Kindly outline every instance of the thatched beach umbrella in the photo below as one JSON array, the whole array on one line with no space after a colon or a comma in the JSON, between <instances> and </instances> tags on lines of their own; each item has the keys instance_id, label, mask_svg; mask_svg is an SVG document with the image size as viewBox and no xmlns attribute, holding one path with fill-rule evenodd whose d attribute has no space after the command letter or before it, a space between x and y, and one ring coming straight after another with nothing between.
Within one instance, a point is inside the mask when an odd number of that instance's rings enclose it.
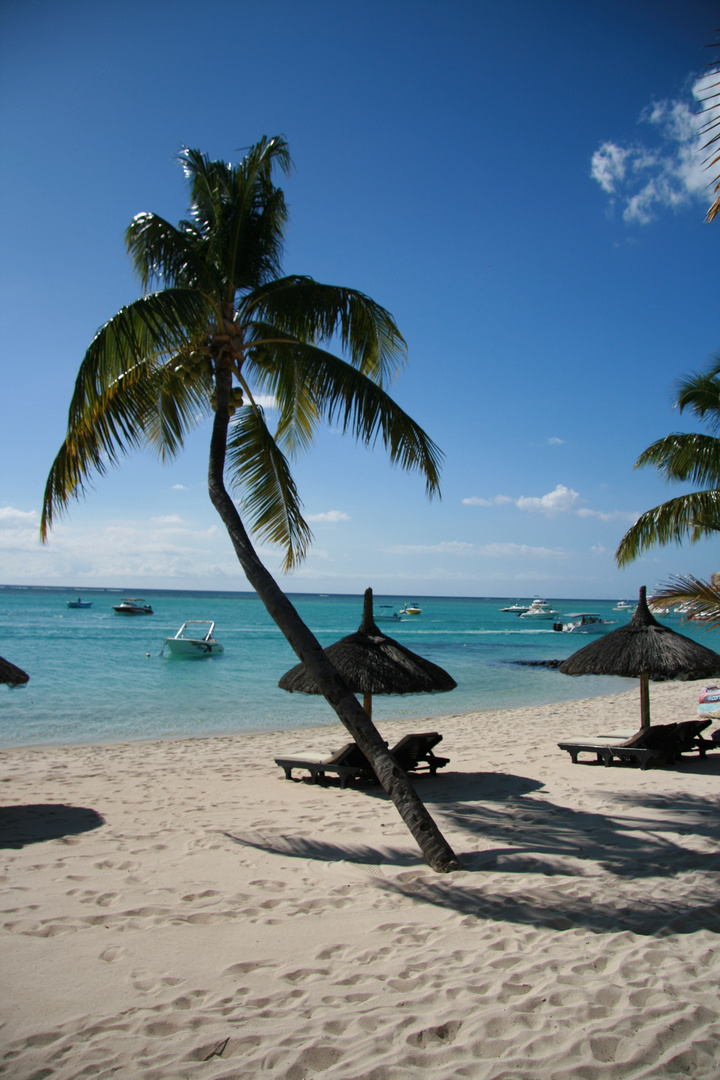
<instances>
[{"instance_id":1,"label":"thatched beach umbrella","mask_svg":"<svg viewBox=\"0 0 720 1080\"><path fill-rule=\"evenodd\" d=\"M29 675L15 665L0 657L0 683L6 683L12 685L21 685L29 681Z\"/></svg>"},{"instance_id":2,"label":"thatched beach umbrella","mask_svg":"<svg viewBox=\"0 0 720 1080\"><path fill-rule=\"evenodd\" d=\"M443 668L421 657L379 630L373 619L372 589L367 589L364 598L363 617L358 631L342 639L323 650L352 692L364 695L363 706L368 716L372 716L372 695L380 694L436 693L450 691L456 687L456 682ZM302 664L298 664L283 675L278 684L285 691L319 695L319 689Z\"/></svg>"},{"instance_id":3,"label":"thatched beach umbrella","mask_svg":"<svg viewBox=\"0 0 720 1080\"><path fill-rule=\"evenodd\" d=\"M649 611L646 598L646 587L640 589L638 606L629 624L609 633L577 651L559 665L558 670L567 675L601 674L640 678L641 714L641 726L650 726L649 681L708 679L720 676L720 654L659 623Z\"/></svg>"}]
</instances>

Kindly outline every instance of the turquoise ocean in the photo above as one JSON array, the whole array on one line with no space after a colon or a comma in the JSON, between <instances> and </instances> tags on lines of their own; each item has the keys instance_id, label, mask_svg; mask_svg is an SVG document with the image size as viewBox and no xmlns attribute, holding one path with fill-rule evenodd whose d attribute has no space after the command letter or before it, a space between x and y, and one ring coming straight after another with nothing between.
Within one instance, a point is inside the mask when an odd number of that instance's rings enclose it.
<instances>
[{"instance_id":1,"label":"turquoise ocean","mask_svg":"<svg viewBox=\"0 0 720 1080\"><path fill-rule=\"evenodd\" d=\"M277 687L278 679L298 661L257 597L251 592L88 590L0 586L0 655L31 675L28 685L12 689L0 684L0 745L86 744L290 729L340 723L322 697L286 693ZM517 662L561 659L595 638L553 631L551 622L529 623L499 609L517 598L451 598L374 595L375 609L387 603L399 610L406 601L417 601L423 612L379 627L409 648L447 669L459 685L453 692L436 695L383 696L374 698L374 720L423 719L472 711L540 704L611 694L638 685L631 680L606 677L569 678L550 668L525 666ZM289 594L291 601L324 646L358 629L362 613L362 595ZM212 619L224 654L200 659L182 659L161 654L165 637L173 636L186 619ZM596 611L605 618L627 623L629 614L612 611L616 601L547 599L563 615L575 611ZM125 596L141 596L154 607L152 616L119 617L112 606ZM92 603L91 609L68 609L66 601L79 596ZM682 632L714 648L713 638L682 628ZM670 617L669 624L680 630L679 619Z\"/></svg>"}]
</instances>

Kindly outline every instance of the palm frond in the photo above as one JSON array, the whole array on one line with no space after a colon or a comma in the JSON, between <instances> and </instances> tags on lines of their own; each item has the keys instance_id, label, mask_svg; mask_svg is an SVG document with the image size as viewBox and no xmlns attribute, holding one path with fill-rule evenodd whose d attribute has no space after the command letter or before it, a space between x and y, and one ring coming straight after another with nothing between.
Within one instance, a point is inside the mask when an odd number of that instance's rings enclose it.
<instances>
[{"instance_id":1,"label":"palm frond","mask_svg":"<svg viewBox=\"0 0 720 1080\"><path fill-rule=\"evenodd\" d=\"M645 450L636 463L636 468L653 464L665 477L668 481L689 481L699 485L720 487L720 439L713 436L698 434L673 433L653 444Z\"/></svg>"},{"instance_id":2,"label":"palm frond","mask_svg":"<svg viewBox=\"0 0 720 1080\"><path fill-rule=\"evenodd\" d=\"M199 411L205 411L204 388L197 385L186 386L178 373L167 367L158 368L142 362L115 382L80 415L71 418L67 435L49 473L44 495L40 534L45 540L55 517L63 512L71 500L79 498L85 491L93 474L104 475L109 467L134 450L150 445L165 459L172 457L182 448L184 434L197 424Z\"/></svg>"},{"instance_id":3,"label":"palm frond","mask_svg":"<svg viewBox=\"0 0 720 1080\"><path fill-rule=\"evenodd\" d=\"M688 374L678 382L676 403L679 411L691 410L697 418L707 423L711 430L717 431L720 427L720 358L717 358L707 371Z\"/></svg>"},{"instance_id":4,"label":"palm frond","mask_svg":"<svg viewBox=\"0 0 720 1080\"><path fill-rule=\"evenodd\" d=\"M243 319L269 324L290 337L316 345L330 344L335 337L339 340L341 349L356 368L380 385L388 385L406 363L406 344L390 313L361 292L348 288L321 284L308 277L291 276L276 280L247 297L243 303Z\"/></svg>"},{"instance_id":5,"label":"palm frond","mask_svg":"<svg viewBox=\"0 0 720 1080\"><path fill-rule=\"evenodd\" d=\"M644 513L622 538L615 555L618 565L623 566L635 559L639 554L656 544L663 545L673 542L680 543L686 539L693 543L705 536L710 536L720 530L720 490L709 490L686 494L664 503Z\"/></svg>"},{"instance_id":6,"label":"palm frond","mask_svg":"<svg viewBox=\"0 0 720 1080\"><path fill-rule=\"evenodd\" d=\"M147 290L154 283L191 288L203 285L203 264L199 254L199 235L194 226L186 222L177 228L154 213L140 213L134 217L126 232L126 246L143 289Z\"/></svg>"},{"instance_id":7,"label":"palm frond","mask_svg":"<svg viewBox=\"0 0 720 1080\"><path fill-rule=\"evenodd\" d=\"M668 582L655 589L650 599L650 606L667 605L677 605L682 608L681 621L701 624L704 630L720 628L720 590L712 582L708 583L691 575L671 576Z\"/></svg>"},{"instance_id":8,"label":"palm frond","mask_svg":"<svg viewBox=\"0 0 720 1080\"><path fill-rule=\"evenodd\" d=\"M264 540L283 548L285 552L284 571L289 571L304 559L313 536L301 513L301 502L286 460L265 424L261 409L247 405L240 408L229 430L227 464L233 486L240 490L244 509L250 519L253 531Z\"/></svg>"},{"instance_id":9,"label":"palm frond","mask_svg":"<svg viewBox=\"0 0 720 1080\"><path fill-rule=\"evenodd\" d=\"M287 173L291 164L287 144L282 137L263 138L248 151L240 164L235 166L210 159L196 150L184 149L180 159L191 188L191 214L195 225L207 243L206 262L223 271L230 293L225 299L233 300L234 291L254 288L264 281L278 276L280 272L287 215L284 193L272 184L272 170L277 165Z\"/></svg>"},{"instance_id":10,"label":"palm frond","mask_svg":"<svg viewBox=\"0 0 720 1080\"><path fill-rule=\"evenodd\" d=\"M99 330L87 351L80 367L70 408L71 423L82 420L87 408L101 400L109 387L139 364L159 364L202 336L212 313L211 306L202 294L193 289L166 289L146 296L123 308Z\"/></svg>"},{"instance_id":11,"label":"palm frond","mask_svg":"<svg viewBox=\"0 0 720 1080\"><path fill-rule=\"evenodd\" d=\"M313 346L297 345L292 348L292 361L297 367L297 378L329 424L338 424L366 447L372 447L379 439L388 453L391 463L407 471L417 471L425 478L427 495L439 494L439 475L442 456L440 450L419 425L401 409L385 390L370 378L340 358Z\"/></svg>"}]
</instances>

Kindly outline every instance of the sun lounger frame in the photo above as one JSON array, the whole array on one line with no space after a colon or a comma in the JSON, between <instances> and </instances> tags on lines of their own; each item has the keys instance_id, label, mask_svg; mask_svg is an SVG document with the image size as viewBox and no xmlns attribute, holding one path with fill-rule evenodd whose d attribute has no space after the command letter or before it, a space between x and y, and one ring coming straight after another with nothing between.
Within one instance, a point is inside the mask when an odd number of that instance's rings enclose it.
<instances>
[{"instance_id":1,"label":"sun lounger frame","mask_svg":"<svg viewBox=\"0 0 720 1080\"><path fill-rule=\"evenodd\" d=\"M324 781L327 773L339 775L341 788L345 788L348 780L356 778L378 782L370 764L354 742L347 744L334 754L322 760L309 757L275 758L275 763L284 770L285 778L291 780L293 768L307 770L314 784ZM433 747L442 740L442 735L436 732L405 735L389 752L406 772L419 772L425 770L434 776L438 770L449 763L449 759L434 754Z\"/></svg>"},{"instance_id":2,"label":"sun lounger frame","mask_svg":"<svg viewBox=\"0 0 720 1080\"><path fill-rule=\"evenodd\" d=\"M656 725L637 733L632 740L614 743L602 740L567 740L557 745L569 753L573 764L577 764L579 753L595 753L597 762L607 767L612 766L614 758L637 763L643 771L654 762L667 763L680 760L682 754L697 750L701 758L705 757L708 749L717 748L715 741L704 739L700 733L713 721L701 719L666 725Z\"/></svg>"}]
</instances>

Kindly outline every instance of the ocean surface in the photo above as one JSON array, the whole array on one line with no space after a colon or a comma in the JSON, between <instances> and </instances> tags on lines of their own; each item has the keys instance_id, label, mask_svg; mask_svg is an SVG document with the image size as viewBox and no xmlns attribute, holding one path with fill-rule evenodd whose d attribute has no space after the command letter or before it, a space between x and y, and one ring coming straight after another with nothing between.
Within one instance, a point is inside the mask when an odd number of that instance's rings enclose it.
<instances>
[{"instance_id":1,"label":"ocean surface","mask_svg":"<svg viewBox=\"0 0 720 1080\"><path fill-rule=\"evenodd\" d=\"M283 692L277 681L298 660L254 593L224 592L84 590L80 595L92 603L91 609L69 609L66 602L79 594L70 589L0 586L0 655L31 675L28 685L12 689L0 684L0 746L93 743L301 728L339 722L323 698ZM521 666L518 661L562 660L594 637L554 632L551 621L531 624L499 609L517 598L455 598L374 595L375 610L388 603L398 610L408 601L418 601L423 613L379 626L385 633L449 671L459 685L452 693L374 697L373 719L420 719L480 710L538 704L611 694L638 685L634 680L590 676L572 679L546 667ZM324 646L358 629L362 614L362 595L289 594L296 609ZM216 637L226 649L222 655L198 659L171 658L162 653L164 638L174 635L186 619L214 619ZM613 610L616 601L548 600L563 614L592 610L622 625L631 615ZM155 614L136 617L117 616L112 607L124 597L143 595ZM716 649L713 636L682 628L682 632ZM666 620L680 630L678 618Z\"/></svg>"}]
</instances>

